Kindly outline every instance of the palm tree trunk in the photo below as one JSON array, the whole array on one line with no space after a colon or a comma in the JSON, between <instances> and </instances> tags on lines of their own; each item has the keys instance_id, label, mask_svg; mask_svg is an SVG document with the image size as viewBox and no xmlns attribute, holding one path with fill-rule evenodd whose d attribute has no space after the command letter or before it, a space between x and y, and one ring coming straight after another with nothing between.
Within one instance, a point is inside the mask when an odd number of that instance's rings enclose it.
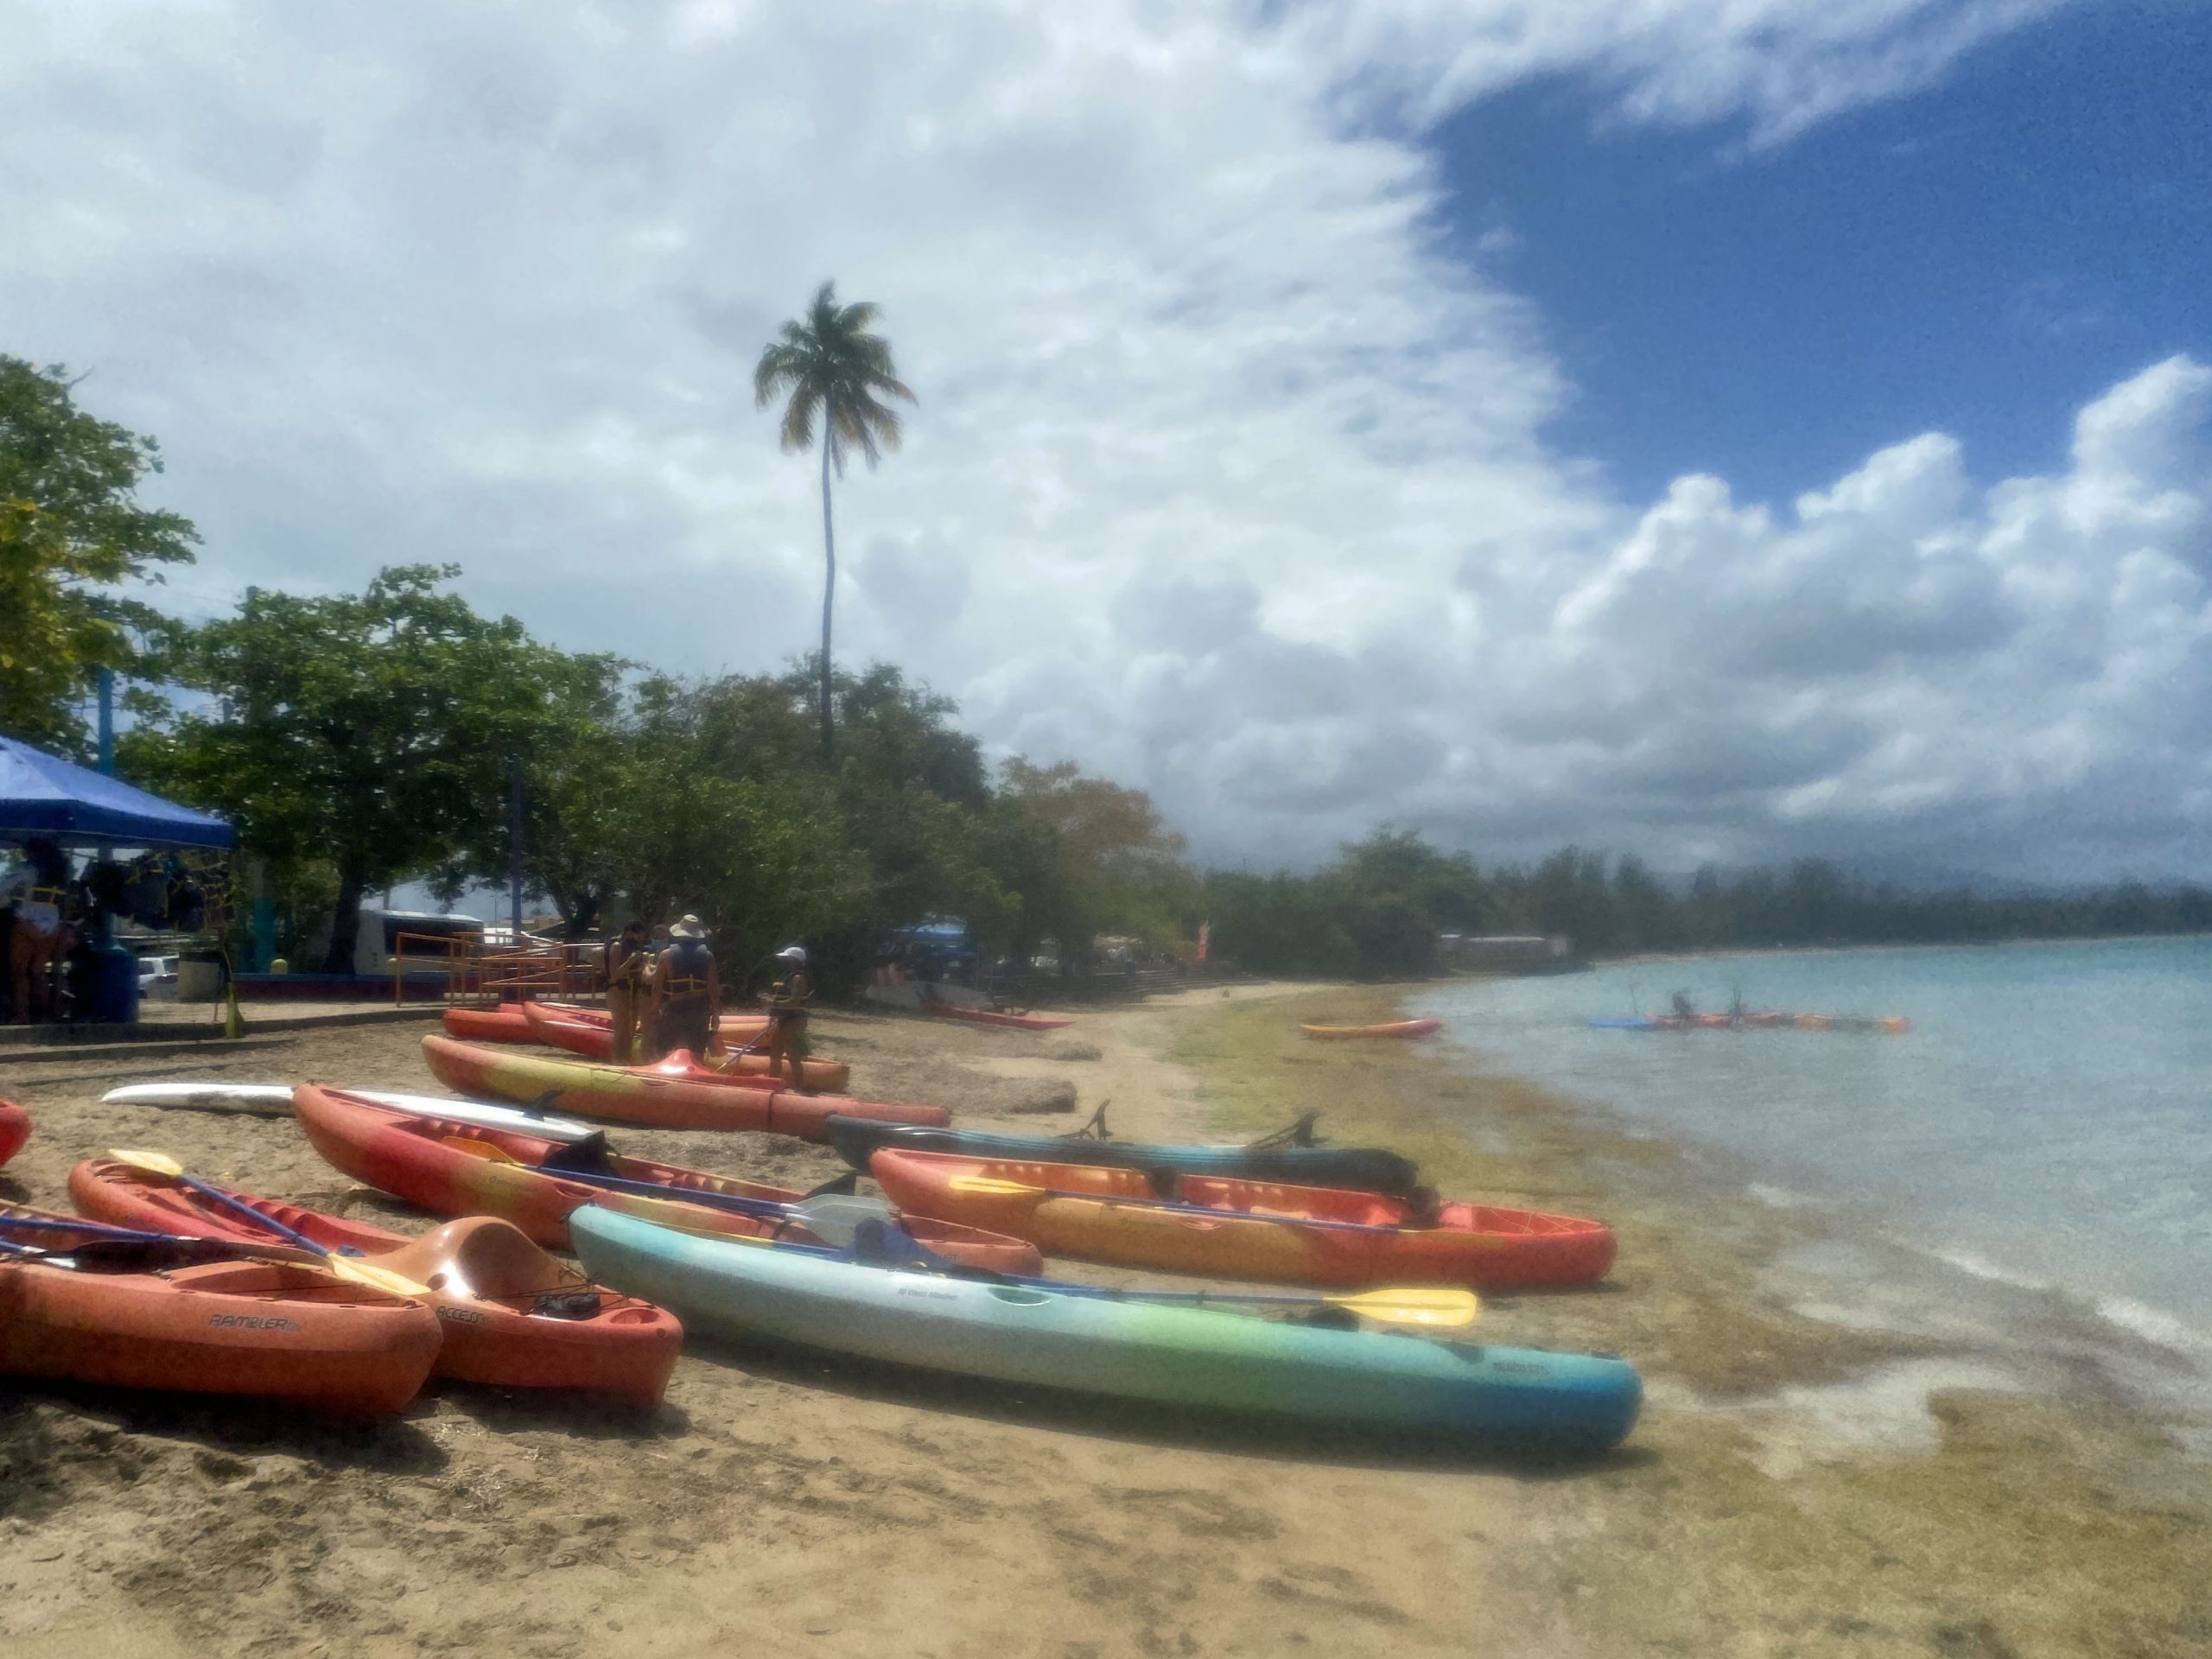
<instances>
[{"instance_id":1,"label":"palm tree trunk","mask_svg":"<svg viewBox=\"0 0 2212 1659\"><path fill-rule=\"evenodd\" d=\"M831 454L833 441L827 409L823 416L823 467L822 482L825 550L825 576L819 669L820 683L819 696L822 757L826 766L832 760L833 748L831 641L836 566L831 499Z\"/></svg>"}]
</instances>

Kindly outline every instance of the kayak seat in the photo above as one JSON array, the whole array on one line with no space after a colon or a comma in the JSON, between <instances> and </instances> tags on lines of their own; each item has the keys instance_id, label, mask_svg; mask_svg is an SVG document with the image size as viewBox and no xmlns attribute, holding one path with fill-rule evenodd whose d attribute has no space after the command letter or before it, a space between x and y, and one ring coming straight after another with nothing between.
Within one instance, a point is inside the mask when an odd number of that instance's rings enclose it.
<instances>
[{"instance_id":1,"label":"kayak seat","mask_svg":"<svg viewBox=\"0 0 2212 1659\"><path fill-rule=\"evenodd\" d=\"M600 1129L575 1141L556 1146L542 1158L541 1166L550 1170L563 1170L585 1173L614 1174L609 1139L606 1132Z\"/></svg>"},{"instance_id":2,"label":"kayak seat","mask_svg":"<svg viewBox=\"0 0 2212 1659\"><path fill-rule=\"evenodd\" d=\"M578 1276L509 1222L496 1217L474 1217L445 1224L390 1254L377 1258L377 1263L435 1289L493 1300L512 1300L586 1289Z\"/></svg>"}]
</instances>

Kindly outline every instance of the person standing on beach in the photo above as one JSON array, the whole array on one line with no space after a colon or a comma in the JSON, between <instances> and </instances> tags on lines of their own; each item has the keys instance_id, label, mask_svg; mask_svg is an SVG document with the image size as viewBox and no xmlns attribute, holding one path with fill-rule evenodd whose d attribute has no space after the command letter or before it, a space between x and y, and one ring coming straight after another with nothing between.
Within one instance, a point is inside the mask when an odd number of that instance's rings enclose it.
<instances>
[{"instance_id":1,"label":"person standing on beach","mask_svg":"<svg viewBox=\"0 0 2212 1659\"><path fill-rule=\"evenodd\" d=\"M7 940L14 1022L24 1025L51 1017L54 995L50 976L62 948L63 908L68 899L69 863L53 841L35 836L23 844L21 861L0 885L0 903L12 904L13 923Z\"/></svg>"},{"instance_id":2,"label":"person standing on beach","mask_svg":"<svg viewBox=\"0 0 2212 1659\"><path fill-rule=\"evenodd\" d=\"M807 952L794 944L777 952L778 976L764 996L769 1023L762 1039L767 1060L767 1075L772 1082L784 1075L784 1063L788 1062L789 1086L796 1090L803 1088L802 1065L807 1022L807 1006L813 990L807 971Z\"/></svg>"},{"instance_id":3,"label":"person standing on beach","mask_svg":"<svg viewBox=\"0 0 2212 1659\"><path fill-rule=\"evenodd\" d=\"M643 922L632 918L605 948L607 997L613 1032L613 1060L620 1065L638 1064L639 1014L650 993L647 971L651 960Z\"/></svg>"},{"instance_id":4,"label":"person standing on beach","mask_svg":"<svg viewBox=\"0 0 2212 1659\"><path fill-rule=\"evenodd\" d=\"M658 1057L664 1058L678 1049L689 1050L695 1058L704 1059L719 1016L721 993L715 957L705 943L705 928L696 915L687 913L669 928L670 944L655 963L651 1001Z\"/></svg>"}]
</instances>

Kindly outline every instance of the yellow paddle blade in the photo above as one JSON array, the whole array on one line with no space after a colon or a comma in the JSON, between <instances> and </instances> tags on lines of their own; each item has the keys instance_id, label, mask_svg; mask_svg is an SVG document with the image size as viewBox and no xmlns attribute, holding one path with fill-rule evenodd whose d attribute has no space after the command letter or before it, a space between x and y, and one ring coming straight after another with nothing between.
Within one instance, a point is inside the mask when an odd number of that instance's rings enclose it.
<instances>
[{"instance_id":1,"label":"yellow paddle blade","mask_svg":"<svg viewBox=\"0 0 2212 1659\"><path fill-rule=\"evenodd\" d=\"M441 1143L454 1149L493 1162L519 1165L521 1160L495 1144L471 1137L459 1136L441 1136Z\"/></svg>"},{"instance_id":2,"label":"yellow paddle blade","mask_svg":"<svg viewBox=\"0 0 2212 1659\"><path fill-rule=\"evenodd\" d=\"M164 1154L152 1150L110 1148L105 1154L109 1159L149 1173L173 1179L181 1176L185 1173L181 1165Z\"/></svg>"},{"instance_id":3,"label":"yellow paddle blade","mask_svg":"<svg viewBox=\"0 0 2212 1659\"><path fill-rule=\"evenodd\" d=\"M1476 1323L1479 1311L1478 1299L1470 1291L1449 1287L1415 1287L1387 1288L1345 1295L1329 1295L1321 1299L1331 1305L1344 1307L1375 1322L1448 1329L1465 1328Z\"/></svg>"},{"instance_id":4,"label":"yellow paddle blade","mask_svg":"<svg viewBox=\"0 0 2212 1659\"><path fill-rule=\"evenodd\" d=\"M1008 1196L1045 1193L1046 1189L995 1178L978 1176L957 1176L949 1184L953 1192Z\"/></svg>"}]
</instances>

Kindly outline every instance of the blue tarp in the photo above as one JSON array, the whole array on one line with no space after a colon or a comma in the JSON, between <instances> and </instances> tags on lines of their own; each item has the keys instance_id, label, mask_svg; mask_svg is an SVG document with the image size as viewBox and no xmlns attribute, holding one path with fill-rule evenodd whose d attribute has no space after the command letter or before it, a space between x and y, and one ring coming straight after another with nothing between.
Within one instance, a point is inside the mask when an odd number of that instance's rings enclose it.
<instances>
[{"instance_id":1,"label":"blue tarp","mask_svg":"<svg viewBox=\"0 0 2212 1659\"><path fill-rule=\"evenodd\" d=\"M100 773L54 757L17 741L0 735L0 839L19 841L41 836L66 844L102 842L136 847L228 849L234 842L231 828L223 819L183 808Z\"/></svg>"}]
</instances>

